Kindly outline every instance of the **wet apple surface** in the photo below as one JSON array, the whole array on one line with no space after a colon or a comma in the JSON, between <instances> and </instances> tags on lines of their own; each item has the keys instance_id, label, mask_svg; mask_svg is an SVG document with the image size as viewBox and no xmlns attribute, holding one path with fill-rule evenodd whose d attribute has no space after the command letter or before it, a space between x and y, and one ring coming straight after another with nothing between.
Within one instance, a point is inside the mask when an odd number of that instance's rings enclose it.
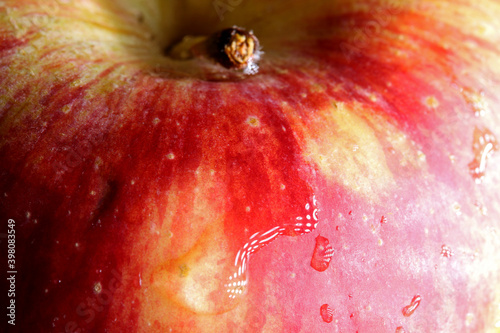
<instances>
[{"instance_id":1,"label":"wet apple surface","mask_svg":"<svg viewBox=\"0 0 500 333\"><path fill-rule=\"evenodd\" d=\"M228 1L225 7L214 1L120 1L46 1L4 1L0 7L0 50L1 216L17 221L19 288L17 299L20 330L47 332L496 332L500 331L500 194L498 91L500 84L498 4L493 1L434 2L322 1L310 5L301 1ZM235 24L255 32L264 53L254 76L222 66L203 54L178 60L163 52L186 36L207 36Z\"/></svg>"}]
</instances>

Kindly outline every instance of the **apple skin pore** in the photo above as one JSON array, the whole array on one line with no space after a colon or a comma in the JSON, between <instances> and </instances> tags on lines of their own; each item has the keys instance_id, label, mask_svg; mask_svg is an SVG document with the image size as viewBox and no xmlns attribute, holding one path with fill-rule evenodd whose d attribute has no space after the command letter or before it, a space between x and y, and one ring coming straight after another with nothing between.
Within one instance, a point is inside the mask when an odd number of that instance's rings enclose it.
<instances>
[{"instance_id":1,"label":"apple skin pore","mask_svg":"<svg viewBox=\"0 0 500 333\"><path fill-rule=\"evenodd\" d=\"M500 135L499 100L500 78L498 18L500 7L495 1L430 2L322 1L310 5L301 1L233 1L222 20L212 1L186 1L185 10L176 2L91 0L46 2L31 0L7 0L0 5L0 217L16 220L17 297L18 329L34 332L500 332L500 171L497 139ZM184 35L211 33L235 24L254 30L264 50L257 75L248 76L224 68L203 57L182 61L164 57L163 49Z\"/></svg>"}]
</instances>

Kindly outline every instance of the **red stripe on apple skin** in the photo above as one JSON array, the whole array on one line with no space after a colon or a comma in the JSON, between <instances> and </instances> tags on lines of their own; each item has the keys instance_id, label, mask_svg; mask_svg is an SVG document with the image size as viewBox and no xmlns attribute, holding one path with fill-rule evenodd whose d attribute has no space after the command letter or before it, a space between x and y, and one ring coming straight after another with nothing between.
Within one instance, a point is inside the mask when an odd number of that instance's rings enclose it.
<instances>
[{"instance_id":1,"label":"red stripe on apple skin","mask_svg":"<svg viewBox=\"0 0 500 333\"><path fill-rule=\"evenodd\" d=\"M7 35L7 36L2 34L0 41L0 56L4 57L6 55L10 53L8 52L16 48L24 46L28 43L28 39L24 38L15 38L17 37Z\"/></svg>"}]
</instances>

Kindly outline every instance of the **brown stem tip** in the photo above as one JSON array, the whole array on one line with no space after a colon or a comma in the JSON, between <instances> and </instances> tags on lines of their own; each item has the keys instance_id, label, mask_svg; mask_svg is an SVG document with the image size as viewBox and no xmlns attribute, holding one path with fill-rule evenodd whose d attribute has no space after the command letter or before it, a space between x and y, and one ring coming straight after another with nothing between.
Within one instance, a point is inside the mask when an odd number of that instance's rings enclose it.
<instances>
[{"instance_id":1,"label":"brown stem tip","mask_svg":"<svg viewBox=\"0 0 500 333\"><path fill-rule=\"evenodd\" d=\"M228 69L241 70L246 74L252 75L258 73L258 62L262 54L259 42L256 36L252 32L236 26L221 30L209 36L191 47L191 53L195 56L207 56Z\"/></svg>"}]
</instances>

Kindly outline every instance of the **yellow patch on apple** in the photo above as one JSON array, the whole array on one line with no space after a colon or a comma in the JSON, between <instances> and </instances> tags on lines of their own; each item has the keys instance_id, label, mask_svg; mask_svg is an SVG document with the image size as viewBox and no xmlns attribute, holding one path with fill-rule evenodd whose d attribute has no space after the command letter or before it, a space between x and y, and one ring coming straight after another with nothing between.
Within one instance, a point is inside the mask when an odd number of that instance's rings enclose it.
<instances>
[{"instance_id":1,"label":"yellow patch on apple","mask_svg":"<svg viewBox=\"0 0 500 333\"><path fill-rule=\"evenodd\" d=\"M392 175L385 161L385 154L377 139L374 131L365 120L357 115L349 106L345 106L342 102L321 110L313 120L313 124L309 125L310 130L306 132L305 143L305 155L314 162L328 179L343 185L355 191L373 197L378 191L395 184ZM347 137L346 133L350 133Z\"/></svg>"}]
</instances>

